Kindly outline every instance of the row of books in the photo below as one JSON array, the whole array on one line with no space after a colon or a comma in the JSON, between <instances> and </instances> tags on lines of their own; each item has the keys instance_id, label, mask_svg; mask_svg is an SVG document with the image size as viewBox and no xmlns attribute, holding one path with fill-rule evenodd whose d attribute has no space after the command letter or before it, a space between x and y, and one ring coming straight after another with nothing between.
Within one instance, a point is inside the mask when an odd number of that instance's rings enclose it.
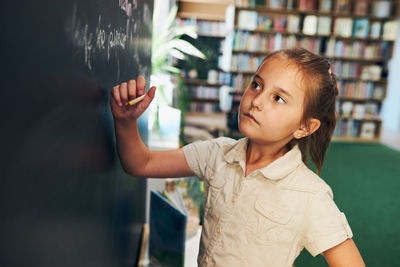
<instances>
[{"instance_id":1,"label":"row of books","mask_svg":"<svg viewBox=\"0 0 400 267\"><path fill-rule=\"evenodd\" d=\"M339 95L346 98L367 99L371 99L382 100L385 96L385 87L383 84L379 84L372 82L365 82L361 81L359 82L339 80L338 83Z\"/></svg>"},{"instance_id":2,"label":"row of books","mask_svg":"<svg viewBox=\"0 0 400 267\"><path fill-rule=\"evenodd\" d=\"M382 72L382 66L378 65L365 65L358 62L335 61L331 65L332 70L339 78L359 78L363 80L370 81L377 81L381 80Z\"/></svg>"},{"instance_id":3,"label":"row of books","mask_svg":"<svg viewBox=\"0 0 400 267\"><path fill-rule=\"evenodd\" d=\"M207 79L209 83L229 84L230 84L231 78L231 73L217 70L209 70Z\"/></svg>"},{"instance_id":4,"label":"row of books","mask_svg":"<svg viewBox=\"0 0 400 267\"><path fill-rule=\"evenodd\" d=\"M395 40L398 25L397 21L393 20L383 22L379 21L371 21L367 18L359 18L355 19L348 17L340 17L334 19L333 28L332 25L332 17L328 16L321 16L311 15L303 16L292 14L287 15L279 14L272 14L270 15L260 14L256 11L244 10L240 10L238 16L237 28L244 30L273 31L277 32L300 33L307 35L318 35L327 36L333 34L340 37L351 38L349 37L364 38L368 37L376 39L382 38L385 40Z\"/></svg>"},{"instance_id":5,"label":"row of books","mask_svg":"<svg viewBox=\"0 0 400 267\"><path fill-rule=\"evenodd\" d=\"M369 121L365 121L349 119L347 120L338 120L336 126L334 133L334 136L341 137L350 137L366 139L372 139L376 138L377 134L378 124L377 122Z\"/></svg>"},{"instance_id":6,"label":"row of books","mask_svg":"<svg viewBox=\"0 0 400 267\"><path fill-rule=\"evenodd\" d=\"M219 89L218 87L202 86L190 86L191 96L196 98L213 99L218 99L219 95Z\"/></svg>"},{"instance_id":7,"label":"row of books","mask_svg":"<svg viewBox=\"0 0 400 267\"><path fill-rule=\"evenodd\" d=\"M359 120L366 119L374 119L378 118L379 110L379 105L377 102L357 103L350 101L344 101L339 103L340 107L339 113L342 117L346 118L361 119Z\"/></svg>"},{"instance_id":8,"label":"row of books","mask_svg":"<svg viewBox=\"0 0 400 267\"><path fill-rule=\"evenodd\" d=\"M249 54L234 54L233 56L232 54L231 65L232 71L247 72L255 72L260 64L261 64L264 58L263 56L257 56Z\"/></svg>"},{"instance_id":9,"label":"row of books","mask_svg":"<svg viewBox=\"0 0 400 267\"><path fill-rule=\"evenodd\" d=\"M383 40L394 41L396 38L398 23L396 20L389 20L384 22L378 21L370 21L370 19L364 18L353 19L351 18L336 18L334 22L333 34L340 37L351 38L349 37L364 38L368 38L377 39L382 38ZM313 24L312 26L316 28Z\"/></svg>"},{"instance_id":10,"label":"row of books","mask_svg":"<svg viewBox=\"0 0 400 267\"><path fill-rule=\"evenodd\" d=\"M370 14L377 17L387 17L391 15L392 6L392 2L387 0L376 1L362 0L296 0L273 0L265 1L265 3L255 0L236 0L236 6L241 7L254 7L263 3L266 8L284 10L282 9L291 10L296 9L300 11L311 11L330 12L352 14L362 16Z\"/></svg>"},{"instance_id":11,"label":"row of books","mask_svg":"<svg viewBox=\"0 0 400 267\"><path fill-rule=\"evenodd\" d=\"M211 113L217 113L221 112L220 108L218 103L197 102L191 102L190 107L190 112L194 112Z\"/></svg>"},{"instance_id":12,"label":"row of books","mask_svg":"<svg viewBox=\"0 0 400 267\"><path fill-rule=\"evenodd\" d=\"M221 21L215 21L199 20L195 18L177 18L176 21L176 25L179 26L196 26L197 28L197 33L201 35L220 36L225 36L226 34L226 29L225 22Z\"/></svg>"},{"instance_id":13,"label":"row of books","mask_svg":"<svg viewBox=\"0 0 400 267\"><path fill-rule=\"evenodd\" d=\"M339 40L335 38L330 38L327 44L326 49L325 55L328 57L340 57L361 59L378 59L389 58L390 54L390 49L391 44L387 42L380 42L358 41L353 41Z\"/></svg>"},{"instance_id":14,"label":"row of books","mask_svg":"<svg viewBox=\"0 0 400 267\"><path fill-rule=\"evenodd\" d=\"M234 90L236 92L243 92L250 83L252 79L252 76L248 75L244 75L240 73L232 76L232 81L231 86Z\"/></svg>"},{"instance_id":15,"label":"row of books","mask_svg":"<svg viewBox=\"0 0 400 267\"><path fill-rule=\"evenodd\" d=\"M274 51L283 48L298 47L302 47L307 49L315 53L321 53L321 39L313 37L304 37L292 35L283 35L278 33L273 35L268 35L257 33L253 33L246 31L236 31L234 37L233 50L239 51L264 52Z\"/></svg>"}]
</instances>

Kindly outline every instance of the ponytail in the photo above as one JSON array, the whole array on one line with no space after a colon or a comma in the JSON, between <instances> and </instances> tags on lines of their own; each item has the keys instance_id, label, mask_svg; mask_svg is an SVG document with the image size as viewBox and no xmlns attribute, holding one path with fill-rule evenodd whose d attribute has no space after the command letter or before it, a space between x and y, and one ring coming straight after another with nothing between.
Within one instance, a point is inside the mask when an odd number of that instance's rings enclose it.
<instances>
[{"instance_id":1,"label":"ponytail","mask_svg":"<svg viewBox=\"0 0 400 267\"><path fill-rule=\"evenodd\" d=\"M274 56L279 56L289 60L297 66L302 74L303 86L305 89L305 95L303 115L303 121L306 125L309 118L317 118L320 122L320 128L310 135L299 139L293 139L288 145L289 150L297 143L302 154L302 160L307 165L308 153L317 169L317 174L320 174L327 149L331 140L335 128L336 122L335 105L338 92L336 77L331 71L329 62L320 56L314 54L303 48L293 48L291 49L285 49L277 51L269 55L265 60Z\"/></svg>"}]
</instances>

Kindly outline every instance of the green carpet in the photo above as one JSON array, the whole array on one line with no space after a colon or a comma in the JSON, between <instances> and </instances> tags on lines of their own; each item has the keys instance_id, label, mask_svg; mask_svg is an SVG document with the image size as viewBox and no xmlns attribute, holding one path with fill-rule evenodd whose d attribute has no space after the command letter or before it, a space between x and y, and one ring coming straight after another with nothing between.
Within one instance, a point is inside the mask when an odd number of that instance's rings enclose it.
<instances>
[{"instance_id":1,"label":"green carpet","mask_svg":"<svg viewBox=\"0 0 400 267\"><path fill-rule=\"evenodd\" d=\"M367 266L389 267L400 266L400 222L396 220L400 219L400 152L381 144L333 142L328 150L321 176L332 188L334 195L334 199L340 210L345 213L353 232L353 238ZM295 263L295 267L328 266L324 258L320 255L314 258L304 249Z\"/></svg>"}]
</instances>

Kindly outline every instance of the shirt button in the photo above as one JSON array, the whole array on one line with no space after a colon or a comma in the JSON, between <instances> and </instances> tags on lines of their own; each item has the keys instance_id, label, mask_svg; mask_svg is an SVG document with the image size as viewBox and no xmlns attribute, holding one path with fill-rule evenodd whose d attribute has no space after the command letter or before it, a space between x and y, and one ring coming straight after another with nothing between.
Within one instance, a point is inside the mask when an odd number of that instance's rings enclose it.
<instances>
[{"instance_id":1,"label":"shirt button","mask_svg":"<svg viewBox=\"0 0 400 267\"><path fill-rule=\"evenodd\" d=\"M232 202L235 203L237 200L237 196L235 196L232 198Z\"/></svg>"},{"instance_id":2,"label":"shirt button","mask_svg":"<svg viewBox=\"0 0 400 267\"><path fill-rule=\"evenodd\" d=\"M220 233L222 232L222 230L220 226L217 227L217 232Z\"/></svg>"}]
</instances>

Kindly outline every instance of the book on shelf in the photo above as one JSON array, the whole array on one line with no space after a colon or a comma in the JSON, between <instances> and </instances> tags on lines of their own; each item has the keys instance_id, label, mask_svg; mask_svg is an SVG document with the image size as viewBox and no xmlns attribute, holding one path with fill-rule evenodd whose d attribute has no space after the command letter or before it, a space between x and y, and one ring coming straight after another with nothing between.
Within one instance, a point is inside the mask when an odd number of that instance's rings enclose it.
<instances>
[{"instance_id":1,"label":"book on shelf","mask_svg":"<svg viewBox=\"0 0 400 267\"><path fill-rule=\"evenodd\" d=\"M286 2L286 6L287 10L293 10L295 7L295 0L287 0Z\"/></svg>"},{"instance_id":2,"label":"book on shelf","mask_svg":"<svg viewBox=\"0 0 400 267\"><path fill-rule=\"evenodd\" d=\"M273 18L273 30L276 31L284 31L286 27L286 16L284 15L274 15Z\"/></svg>"},{"instance_id":3,"label":"book on shelf","mask_svg":"<svg viewBox=\"0 0 400 267\"><path fill-rule=\"evenodd\" d=\"M358 137L360 132L361 122L360 120L346 119L340 119L342 120L338 120L334 133L335 136L348 137Z\"/></svg>"},{"instance_id":4,"label":"book on shelf","mask_svg":"<svg viewBox=\"0 0 400 267\"><path fill-rule=\"evenodd\" d=\"M381 79L382 67L383 66L377 65L363 65L361 69L361 73L360 78L364 80L378 81Z\"/></svg>"},{"instance_id":5,"label":"book on shelf","mask_svg":"<svg viewBox=\"0 0 400 267\"><path fill-rule=\"evenodd\" d=\"M368 11L368 0L354 0L353 12L355 15L362 16L367 15Z\"/></svg>"},{"instance_id":6,"label":"book on shelf","mask_svg":"<svg viewBox=\"0 0 400 267\"><path fill-rule=\"evenodd\" d=\"M269 8L274 9L284 9L285 7L285 2L287 1L283 0L269 0Z\"/></svg>"},{"instance_id":7,"label":"book on shelf","mask_svg":"<svg viewBox=\"0 0 400 267\"><path fill-rule=\"evenodd\" d=\"M343 40L337 40L334 38L330 38L326 47L326 57L336 57L355 58L376 59L385 58L385 51L389 49L385 43L377 42L367 42L360 40L361 41Z\"/></svg>"},{"instance_id":8,"label":"book on shelf","mask_svg":"<svg viewBox=\"0 0 400 267\"><path fill-rule=\"evenodd\" d=\"M371 12L373 16L381 18L389 17L390 16L391 8L391 1L389 0L384 0L380 1L374 1L370 4L372 5L371 10L373 12Z\"/></svg>"},{"instance_id":9,"label":"book on shelf","mask_svg":"<svg viewBox=\"0 0 400 267\"><path fill-rule=\"evenodd\" d=\"M322 12L330 12L332 9L332 0L320 0L319 3L319 10Z\"/></svg>"},{"instance_id":10,"label":"book on shelf","mask_svg":"<svg viewBox=\"0 0 400 267\"><path fill-rule=\"evenodd\" d=\"M311 35L315 35L317 31L317 29L318 17L314 15L309 15L305 16L303 24L303 34Z\"/></svg>"},{"instance_id":11,"label":"book on shelf","mask_svg":"<svg viewBox=\"0 0 400 267\"><path fill-rule=\"evenodd\" d=\"M257 29L257 25L258 15L256 11L242 10L239 11L238 20L238 28L245 30L253 30Z\"/></svg>"},{"instance_id":12,"label":"book on shelf","mask_svg":"<svg viewBox=\"0 0 400 267\"><path fill-rule=\"evenodd\" d=\"M342 102L342 103L340 107L341 115L345 117L350 117L352 113L353 109L353 104L354 106L353 102L349 101L346 101Z\"/></svg>"},{"instance_id":13,"label":"book on shelf","mask_svg":"<svg viewBox=\"0 0 400 267\"><path fill-rule=\"evenodd\" d=\"M350 11L350 0L336 0L335 3L335 7L334 11L337 13L349 13Z\"/></svg>"},{"instance_id":14,"label":"book on shelf","mask_svg":"<svg viewBox=\"0 0 400 267\"><path fill-rule=\"evenodd\" d=\"M349 18L336 18L334 24L334 33L335 35L348 38L351 37L352 33L353 19Z\"/></svg>"},{"instance_id":15,"label":"book on shelf","mask_svg":"<svg viewBox=\"0 0 400 267\"><path fill-rule=\"evenodd\" d=\"M363 122L361 126L360 134L360 138L367 139L373 139L375 138L376 124L377 123L371 122Z\"/></svg>"},{"instance_id":16,"label":"book on shelf","mask_svg":"<svg viewBox=\"0 0 400 267\"><path fill-rule=\"evenodd\" d=\"M257 30L260 30L271 31L272 27L272 18L270 16L264 15L259 15L258 18L257 26Z\"/></svg>"},{"instance_id":17,"label":"book on shelf","mask_svg":"<svg viewBox=\"0 0 400 267\"><path fill-rule=\"evenodd\" d=\"M378 116L378 110L379 108L377 103L375 102L369 102L365 104L365 117L368 118L374 118Z\"/></svg>"},{"instance_id":18,"label":"book on shelf","mask_svg":"<svg viewBox=\"0 0 400 267\"><path fill-rule=\"evenodd\" d=\"M295 15L291 14L287 16L287 32L292 33L298 33L299 31L300 20L300 16L299 15Z\"/></svg>"},{"instance_id":19,"label":"book on shelf","mask_svg":"<svg viewBox=\"0 0 400 267\"><path fill-rule=\"evenodd\" d=\"M382 38L385 40L393 41L396 40L396 36L398 31L398 23L396 20L392 20L390 21L386 21L383 26Z\"/></svg>"},{"instance_id":20,"label":"book on shelf","mask_svg":"<svg viewBox=\"0 0 400 267\"><path fill-rule=\"evenodd\" d=\"M354 37L362 38L366 38L368 36L369 26L369 19L363 18L359 19L355 19L354 23L353 34Z\"/></svg>"},{"instance_id":21,"label":"book on shelf","mask_svg":"<svg viewBox=\"0 0 400 267\"><path fill-rule=\"evenodd\" d=\"M380 21L373 21L371 22L370 31L370 38L378 39L380 37L381 33L381 31L382 25Z\"/></svg>"},{"instance_id":22,"label":"book on shelf","mask_svg":"<svg viewBox=\"0 0 400 267\"><path fill-rule=\"evenodd\" d=\"M375 84L372 96L373 99L383 100L385 96L385 86L381 84Z\"/></svg>"},{"instance_id":23,"label":"book on shelf","mask_svg":"<svg viewBox=\"0 0 400 267\"><path fill-rule=\"evenodd\" d=\"M301 11L312 11L317 9L317 0L299 0L298 9Z\"/></svg>"},{"instance_id":24,"label":"book on shelf","mask_svg":"<svg viewBox=\"0 0 400 267\"><path fill-rule=\"evenodd\" d=\"M365 82L367 81L346 81L340 80L338 83L338 87L340 91L340 96L342 97L349 98L364 99L364 100L368 99L377 100L379 101L384 99L385 93L385 87L383 84L377 83L371 81Z\"/></svg>"},{"instance_id":25,"label":"book on shelf","mask_svg":"<svg viewBox=\"0 0 400 267\"><path fill-rule=\"evenodd\" d=\"M363 119L365 117L366 109L365 105L363 104L355 103L352 112L352 117L355 119Z\"/></svg>"},{"instance_id":26,"label":"book on shelf","mask_svg":"<svg viewBox=\"0 0 400 267\"><path fill-rule=\"evenodd\" d=\"M330 35L331 33L331 27L332 21L331 17L327 16L320 16L318 19L317 33L320 35Z\"/></svg>"},{"instance_id":27,"label":"book on shelf","mask_svg":"<svg viewBox=\"0 0 400 267\"><path fill-rule=\"evenodd\" d=\"M149 257L154 262L156 261L164 265L173 262L173 266L183 266L184 264L185 245L187 234L186 236L187 218L188 218L186 210L182 210L180 206L173 203L169 197L160 192L152 190L150 194L150 224Z\"/></svg>"},{"instance_id":28,"label":"book on shelf","mask_svg":"<svg viewBox=\"0 0 400 267\"><path fill-rule=\"evenodd\" d=\"M255 7L256 5L256 1L254 0L236 0L235 2L236 6L243 7Z\"/></svg>"}]
</instances>

